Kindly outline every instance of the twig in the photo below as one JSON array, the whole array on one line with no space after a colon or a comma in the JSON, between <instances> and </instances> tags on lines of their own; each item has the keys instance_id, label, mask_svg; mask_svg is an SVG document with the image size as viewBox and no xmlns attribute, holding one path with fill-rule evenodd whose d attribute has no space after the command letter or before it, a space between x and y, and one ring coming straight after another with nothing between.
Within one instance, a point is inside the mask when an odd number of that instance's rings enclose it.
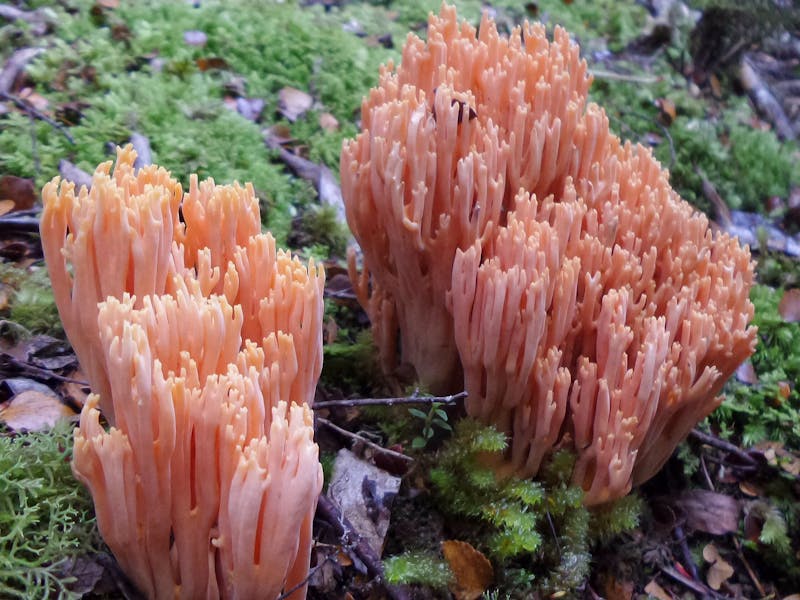
<instances>
[{"instance_id":1,"label":"twig","mask_svg":"<svg viewBox=\"0 0 800 600\"><path fill-rule=\"evenodd\" d=\"M757 466L757 462L751 455L734 444L705 433L697 429L693 429L690 433L690 437L694 438L702 443L735 455L746 464L754 467Z\"/></svg>"},{"instance_id":2,"label":"twig","mask_svg":"<svg viewBox=\"0 0 800 600\"><path fill-rule=\"evenodd\" d=\"M594 78L616 81L645 84L654 84L659 82L663 79L657 76L637 75L624 74L611 71L599 70L590 70L590 73Z\"/></svg>"},{"instance_id":3,"label":"twig","mask_svg":"<svg viewBox=\"0 0 800 600\"><path fill-rule=\"evenodd\" d=\"M39 218L35 216L21 215L18 213L8 213L10 214L0 216L0 233L39 233Z\"/></svg>"},{"instance_id":4,"label":"twig","mask_svg":"<svg viewBox=\"0 0 800 600\"><path fill-rule=\"evenodd\" d=\"M788 140L793 140L797 137L791 123L779 101L775 98L763 82L751 60L745 55L742 59L740 67L740 78L742 85L759 111L771 120L777 134L781 137Z\"/></svg>"},{"instance_id":5,"label":"twig","mask_svg":"<svg viewBox=\"0 0 800 600\"><path fill-rule=\"evenodd\" d=\"M65 159L59 160L59 173L63 180L64 179L73 182L78 190L83 186L90 190L92 183L92 176L81 169L71 162Z\"/></svg>"},{"instance_id":6,"label":"twig","mask_svg":"<svg viewBox=\"0 0 800 600\"><path fill-rule=\"evenodd\" d=\"M62 133L71 144L76 144L73 137L64 126L43 113L34 107L27 101L4 91L0 91L0 98L11 102L31 116L48 124Z\"/></svg>"},{"instance_id":7,"label":"twig","mask_svg":"<svg viewBox=\"0 0 800 600\"><path fill-rule=\"evenodd\" d=\"M389 406L411 404L452 404L467 397L467 392L463 391L456 394L445 396L419 396L387 398L372 398L336 400L317 402L312 406L314 410L338 407L375 406L373 405Z\"/></svg>"},{"instance_id":8,"label":"twig","mask_svg":"<svg viewBox=\"0 0 800 600\"><path fill-rule=\"evenodd\" d=\"M735 534L732 538L739 559L745 567L751 580L757 589L762 598L767 596L766 592L743 553L738 537ZM701 454L700 458L707 485L711 491L715 491L715 487L706 467L703 455ZM696 432L706 436L706 434L693 429L692 433ZM719 442L727 443L720 439ZM696 577L696 572L692 575Z\"/></svg>"},{"instance_id":9,"label":"twig","mask_svg":"<svg viewBox=\"0 0 800 600\"><path fill-rule=\"evenodd\" d=\"M131 134L130 142L137 154L137 157L134 166L137 170L152 163L152 153L149 139L145 136L136 132Z\"/></svg>"},{"instance_id":10,"label":"twig","mask_svg":"<svg viewBox=\"0 0 800 600\"><path fill-rule=\"evenodd\" d=\"M414 462L413 458L409 456L383 447L362 436L344 429L336 425L330 421L321 417L317 417L315 421L331 429L344 436L366 445L383 454L408 462Z\"/></svg>"},{"instance_id":11,"label":"twig","mask_svg":"<svg viewBox=\"0 0 800 600\"><path fill-rule=\"evenodd\" d=\"M34 48L31 47L18 50L11 55L0 73L0 92L5 94L10 92L17 77L24 68L27 63L45 50L42 48Z\"/></svg>"},{"instance_id":12,"label":"twig","mask_svg":"<svg viewBox=\"0 0 800 600\"><path fill-rule=\"evenodd\" d=\"M322 494L319 498L317 508L317 513L320 518L331 525L345 546L352 549L356 556L365 566L369 575L385 586L388 596L394 600L408 600L408 594L403 590L395 586L387 585L384 579L383 566L380 559L369 545L355 530L347 518L339 509L326 495Z\"/></svg>"},{"instance_id":13,"label":"twig","mask_svg":"<svg viewBox=\"0 0 800 600\"><path fill-rule=\"evenodd\" d=\"M305 578L288 590L285 591L276 598L276 600L284 600L304 586L307 585L313 575L327 563L333 560L331 556L327 555L324 560L309 570Z\"/></svg>"},{"instance_id":14,"label":"twig","mask_svg":"<svg viewBox=\"0 0 800 600\"><path fill-rule=\"evenodd\" d=\"M666 575L698 594L699 594L701 598L708 598L721 599L725 597L716 593L710 588L705 585L701 582L688 578L672 567L665 567L661 567L661 571Z\"/></svg>"},{"instance_id":15,"label":"twig","mask_svg":"<svg viewBox=\"0 0 800 600\"><path fill-rule=\"evenodd\" d=\"M691 576L696 580L698 579L698 572L690 551L685 533L680 525L676 525L674 529L674 533L680 547L683 560L683 562L688 569Z\"/></svg>"}]
</instances>

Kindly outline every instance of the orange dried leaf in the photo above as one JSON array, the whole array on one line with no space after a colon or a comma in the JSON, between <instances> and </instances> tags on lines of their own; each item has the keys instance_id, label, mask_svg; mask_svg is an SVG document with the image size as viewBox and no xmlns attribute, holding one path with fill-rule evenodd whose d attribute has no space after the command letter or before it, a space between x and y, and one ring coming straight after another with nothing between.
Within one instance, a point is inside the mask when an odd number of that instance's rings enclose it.
<instances>
[{"instance_id":1,"label":"orange dried leaf","mask_svg":"<svg viewBox=\"0 0 800 600\"><path fill-rule=\"evenodd\" d=\"M290 121L294 122L309 110L313 104L313 98L307 93L301 90L289 86L282 88L279 92L279 108L281 113Z\"/></svg>"},{"instance_id":2,"label":"orange dried leaf","mask_svg":"<svg viewBox=\"0 0 800 600\"><path fill-rule=\"evenodd\" d=\"M782 318L787 322L795 322L800 321L800 288L793 289L785 290L778 307L778 311Z\"/></svg>"},{"instance_id":3,"label":"orange dried leaf","mask_svg":"<svg viewBox=\"0 0 800 600\"><path fill-rule=\"evenodd\" d=\"M475 600L480 597L493 581L493 570L491 562L479 551L467 542L455 540L442 541L442 551L454 575L454 579L450 589L456 600Z\"/></svg>"},{"instance_id":4,"label":"orange dried leaf","mask_svg":"<svg viewBox=\"0 0 800 600\"><path fill-rule=\"evenodd\" d=\"M0 421L13 430L40 430L52 427L62 418L72 418L76 416L75 412L62 402L60 398L53 392L48 393L38 389L30 389L22 392L13 397L9 402L0 408Z\"/></svg>"},{"instance_id":5,"label":"orange dried leaf","mask_svg":"<svg viewBox=\"0 0 800 600\"><path fill-rule=\"evenodd\" d=\"M721 557L717 549L712 542L703 548L703 557L710 565L706 577L709 586L715 590L719 590L723 583L729 579L733 575L734 571L733 567Z\"/></svg>"},{"instance_id":6,"label":"orange dried leaf","mask_svg":"<svg viewBox=\"0 0 800 600\"><path fill-rule=\"evenodd\" d=\"M654 597L658 600L673 600L672 595L667 592L664 588L657 583L655 579L653 579L645 586L644 591L649 595Z\"/></svg>"}]
</instances>

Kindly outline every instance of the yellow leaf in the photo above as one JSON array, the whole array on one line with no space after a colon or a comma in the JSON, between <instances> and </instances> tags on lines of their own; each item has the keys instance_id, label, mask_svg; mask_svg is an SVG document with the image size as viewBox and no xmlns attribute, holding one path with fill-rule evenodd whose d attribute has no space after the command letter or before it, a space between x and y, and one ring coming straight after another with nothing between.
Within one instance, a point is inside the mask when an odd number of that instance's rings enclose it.
<instances>
[{"instance_id":1,"label":"yellow leaf","mask_svg":"<svg viewBox=\"0 0 800 600\"><path fill-rule=\"evenodd\" d=\"M456 600L477 600L493 581L493 570L491 562L479 551L467 542L452 540L442 542L442 551L454 575L454 580L450 588Z\"/></svg>"}]
</instances>

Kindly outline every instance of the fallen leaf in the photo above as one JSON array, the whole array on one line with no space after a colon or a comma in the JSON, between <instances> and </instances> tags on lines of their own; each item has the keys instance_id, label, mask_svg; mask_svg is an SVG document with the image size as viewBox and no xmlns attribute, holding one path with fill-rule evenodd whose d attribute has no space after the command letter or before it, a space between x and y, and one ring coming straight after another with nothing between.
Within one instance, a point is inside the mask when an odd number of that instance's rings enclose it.
<instances>
[{"instance_id":1,"label":"fallen leaf","mask_svg":"<svg viewBox=\"0 0 800 600\"><path fill-rule=\"evenodd\" d=\"M658 600L673 600L672 595L667 592L664 588L657 583L655 579L653 579L645 586L644 590L649 596L653 596Z\"/></svg>"},{"instance_id":2,"label":"fallen leaf","mask_svg":"<svg viewBox=\"0 0 800 600\"><path fill-rule=\"evenodd\" d=\"M184 41L188 45L200 47L205 46L207 42L207 35L202 31L194 30L184 31L183 37Z\"/></svg>"},{"instance_id":3,"label":"fallen leaf","mask_svg":"<svg viewBox=\"0 0 800 600\"><path fill-rule=\"evenodd\" d=\"M712 542L704 547L703 552L703 557L710 565L707 572L706 577L708 584L713 590L718 591L723 583L729 579L733 575L734 571L733 567L721 557L715 545Z\"/></svg>"},{"instance_id":4,"label":"fallen leaf","mask_svg":"<svg viewBox=\"0 0 800 600\"><path fill-rule=\"evenodd\" d=\"M738 530L741 507L737 500L724 494L699 489L685 491L676 501L676 505L683 510L686 518L686 525L689 529L706 532L715 535L721 535Z\"/></svg>"},{"instance_id":5,"label":"fallen leaf","mask_svg":"<svg viewBox=\"0 0 800 600\"><path fill-rule=\"evenodd\" d=\"M230 67L226 60L220 57L201 57L195 61L200 71L217 70L226 70Z\"/></svg>"},{"instance_id":6,"label":"fallen leaf","mask_svg":"<svg viewBox=\"0 0 800 600\"><path fill-rule=\"evenodd\" d=\"M310 110L313 104L313 98L307 93L301 90L291 87L284 87L278 92L279 104L279 110L289 121L294 122L309 110Z\"/></svg>"},{"instance_id":7,"label":"fallen leaf","mask_svg":"<svg viewBox=\"0 0 800 600\"><path fill-rule=\"evenodd\" d=\"M676 108L674 102L666 98L660 98L655 101L655 103L659 110L658 120L663 126L669 127L676 118Z\"/></svg>"},{"instance_id":8,"label":"fallen leaf","mask_svg":"<svg viewBox=\"0 0 800 600\"><path fill-rule=\"evenodd\" d=\"M739 482L739 490L746 495L752 497L756 497L760 496L763 491L761 488L750 482L743 481Z\"/></svg>"},{"instance_id":9,"label":"fallen leaf","mask_svg":"<svg viewBox=\"0 0 800 600\"><path fill-rule=\"evenodd\" d=\"M494 577L492 564L482 553L466 542L455 540L447 540L442 542L442 551L455 577L449 588L457 600L477 600L491 584Z\"/></svg>"},{"instance_id":10,"label":"fallen leaf","mask_svg":"<svg viewBox=\"0 0 800 600\"><path fill-rule=\"evenodd\" d=\"M603 591L605 600L632 600L634 589L634 584L630 581L621 580L609 574L604 579Z\"/></svg>"},{"instance_id":11,"label":"fallen leaf","mask_svg":"<svg viewBox=\"0 0 800 600\"><path fill-rule=\"evenodd\" d=\"M255 122L259 119L263 110L265 103L263 99L257 98L248 98L240 97L236 99L236 108L238 113L248 120Z\"/></svg>"},{"instance_id":12,"label":"fallen leaf","mask_svg":"<svg viewBox=\"0 0 800 600\"><path fill-rule=\"evenodd\" d=\"M787 322L796 322L800 321L800 288L785 290L778 307L778 311L782 318Z\"/></svg>"},{"instance_id":13,"label":"fallen leaf","mask_svg":"<svg viewBox=\"0 0 800 600\"><path fill-rule=\"evenodd\" d=\"M320 114L319 119L319 124L322 129L329 132L333 132L338 130L339 126L338 121L331 113L325 112Z\"/></svg>"},{"instance_id":14,"label":"fallen leaf","mask_svg":"<svg viewBox=\"0 0 800 600\"><path fill-rule=\"evenodd\" d=\"M10 199L2 199L0 202L0 216L7 214L15 209L15 202Z\"/></svg>"},{"instance_id":15,"label":"fallen leaf","mask_svg":"<svg viewBox=\"0 0 800 600\"><path fill-rule=\"evenodd\" d=\"M34 204L38 198L33 180L10 175L0 176L0 199L5 200L12 200L14 203L14 210L23 210L30 209Z\"/></svg>"},{"instance_id":16,"label":"fallen leaf","mask_svg":"<svg viewBox=\"0 0 800 600\"><path fill-rule=\"evenodd\" d=\"M49 105L49 100L34 91L29 86L19 92L19 98L23 100L41 112L45 111Z\"/></svg>"},{"instance_id":17,"label":"fallen leaf","mask_svg":"<svg viewBox=\"0 0 800 600\"><path fill-rule=\"evenodd\" d=\"M759 380L751 361L748 359L737 368L735 372L736 379L741 382L751 385L757 384Z\"/></svg>"},{"instance_id":18,"label":"fallen leaf","mask_svg":"<svg viewBox=\"0 0 800 600\"><path fill-rule=\"evenodd\" d=\"M8 427L14 430L40 430L53 427L57 421L63 418L75 418L77 414L61 401L59 397L53 392L45 393L40 390L27 390L16 395L7 403L0 408L0 422L4 422Z\"/></svg>"}]
</instances>

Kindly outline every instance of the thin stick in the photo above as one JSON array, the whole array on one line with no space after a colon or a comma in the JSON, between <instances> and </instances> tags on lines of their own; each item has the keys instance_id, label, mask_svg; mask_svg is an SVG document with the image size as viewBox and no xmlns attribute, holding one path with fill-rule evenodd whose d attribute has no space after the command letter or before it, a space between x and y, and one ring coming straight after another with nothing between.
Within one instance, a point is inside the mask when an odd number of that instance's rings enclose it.
<instances>
[{"instance_id":1,"label":"thin stick","mask_svg":"<svg viewBox=\"0 0 800 600\"><path fill-rule=\"evenodd\" d=\"M383 568L380 558L375 552L357 532L347 518L339 509L325 494L320 494L317 506L317 515L331 526L339 537L341 542L347 549L352 549L356 556L366 567L369 575L385 586L388 596L394 600L408 600L408 595L399 587L385 584Z\"/></svg>"},{"instance_id":2,"label":"thin stick","mask_svg":"<svg viewBox=\"0 0 800 600\"><path fill-rule=\"evenodd\" d=\"M19 108L25 111L31 116L45 122L62 133L71 144L75 144L74 138L66 129L63 125L55 121L34 107L28 102L7 92L0 91L0 98L12 102Z\"/></svg>"},{"instance_id":3,"label":"thin stick","mask_svg":"<svg viewBox=\"0 0 800 600\"><path fill-rule=\"evenodd\" d=\"M288 590L285 591L276 598L276 600L284 600L289 597L295 592L304 586L307 585L313 575L327 563L333 561L332 557L329 555L324 558L322 562L309 569L308 573L305 578Z\"/></svg>"},{"instance_id":4,"label":"thin stick","mask_svg":"<svg viewBox=\"0 0 800 600\"><path fill-rule=\"evenodd\" d=\"M690 433L690 437L694 438L702 443L727 452L735 455L746 463L753 466L757 465L756 460L745 451L734 444L705 433L697 429L693 429Z\"/></svg>"},{"instance_id":5,"label":"thin stick","mask_svg":"<svg viewBox=\"0 0 800 600\"><path fill-rule=\"evenodd\" d=\"M632 83L651 84L658 83L662 78L657 76L639 75L633 75L618 73L612 71L598 70L591 70L590 73L594 78Z\"/></svg>"},{"instance_id":6,"label":"thin stick","mask_svg":"<svg viewBox=\"0 0 800 600\"><path fill-rule=\"evenodd\" d=\"M374 405L387 406L414 404L452 404L467 397L467 392L463 391L456 394L445 396L418 396L387 398L377 398L347 399L316 402L313 406L314 410L339 407L376 406Z\"/></svg>"},{"instance_id":7,"label":"thin stick","mask_svg":"<svg viewBox=\"0 0 800 600\"><path fill-rule=\"evenodd\" d=\"M316 418L317 423L321 424L331 429L344 436L364 444L379 452L399 459L408 462L414 462L413 458L406 455L383 447L362 436L344 429L336 425L330 421L320 417Z\"/></svg>"},{"instance_id":8,"label":"thin stick","mask_svg":"<svg viewBox=\"0 0 800 600\"><path fill-rule=\"evenodd\" d=\"M699 582L686 577L675 569L671 567L666 566L661 568L662 572L691 590L698 594L703 598L711 597L712 598L724 598L724 596L716 593L710 588Z\"/></svg>"}]
</instances>

